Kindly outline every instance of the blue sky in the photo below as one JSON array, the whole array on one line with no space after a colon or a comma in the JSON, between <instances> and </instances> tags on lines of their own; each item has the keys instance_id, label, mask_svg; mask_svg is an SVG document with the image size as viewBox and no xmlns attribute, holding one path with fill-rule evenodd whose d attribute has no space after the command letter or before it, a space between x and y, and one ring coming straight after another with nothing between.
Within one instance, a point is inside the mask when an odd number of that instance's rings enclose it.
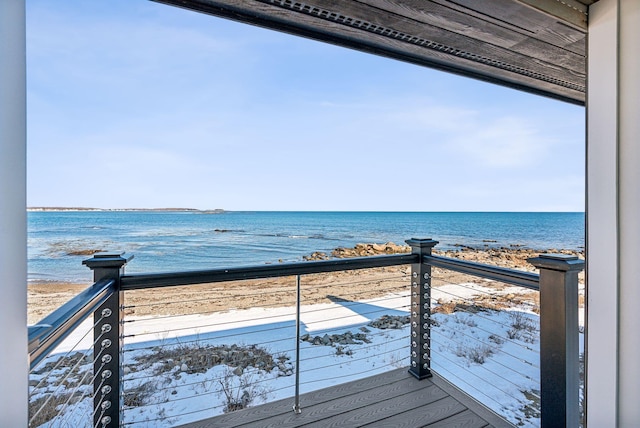
<instances>
[{"instance_id":1,"label":"blue sky","mask_svg":"<svg viewBox=\"0 0 640 428\"><path fill-rule=\"evenodd\" d=\"M116 208L190 207L204 209L255 210L492 211L584 211L584 108L449 74L143 0L111 0L107 2L79 0L27 0L28 127L28 205Z\"/></svg>"}]
</instances>

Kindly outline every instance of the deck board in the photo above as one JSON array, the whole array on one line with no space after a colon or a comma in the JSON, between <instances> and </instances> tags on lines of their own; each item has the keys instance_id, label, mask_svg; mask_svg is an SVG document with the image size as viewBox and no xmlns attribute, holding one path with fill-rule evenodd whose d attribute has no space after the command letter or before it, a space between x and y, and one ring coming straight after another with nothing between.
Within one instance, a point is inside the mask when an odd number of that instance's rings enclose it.
<instances>
[{"instance_id":1,"label":"deck board","mask_svg":"<svg viewBox=\"0 0 640 428\"><path fill-rule=\"evenodd\" d=\"M436 376L420 381L411 376L406 369L398 369L383 374L362 379L304 394L300 398L302 413L297 415L292 412L293 399L289 398L188 424L181 426L185 428L241 427L279 428L298 427L318 428L337 427L424 427L459 427L464 428L509 427L512 426L458 391Z\"/></svg>"},{"instance_id":2,"label":"deck board","mask_svg":"<svg viewBox=\"0 0 640 428\"><path fill-rule=\"evenodd\" d=\"M304 426L317 428L326 427L354 427L365 426L373 422L379 421L391 415L400 414L413 409L421 404L425 406L440 402L448 398L446 393L434 385L427 388L417 390L412 393L397 395L390 395L383 392L377 395L376 399L364 406L354 408L349 406L351 401L347 399L337 400L336 401L344 411L329 418L314 421L316 422Z\"/></svg>"},{"instance_id":3,"label":"deck board","mask_svg":"<svg viewBox=\"0 0 640 428\"><path fill-rule=\"evenodd\" d=\"M436 423L428 424L429 428L482 428L490 426L486 421L468 409L464 411L446 419Z\"/></svg>"},{"instance_id":4,"label":"deck board","mask_svg":"<svg viewBox=\"0 0 640 428\"><path fill-rule=\"evenodd\" d=\"M408 404L404 401L405 397L399 397L383 402L381 406L371 406L364 409L359 409L339 415L330 419L317 422L307 426L315 428L360 427L373 425L379 427L416 427L422 424L440 420L465 410L461 404L449 396L445 396L441 399L429 402L420 407L415 407L418 401L416 400ZM420 398L421 393L414 394Z\"/></svg>"}]
</instances>

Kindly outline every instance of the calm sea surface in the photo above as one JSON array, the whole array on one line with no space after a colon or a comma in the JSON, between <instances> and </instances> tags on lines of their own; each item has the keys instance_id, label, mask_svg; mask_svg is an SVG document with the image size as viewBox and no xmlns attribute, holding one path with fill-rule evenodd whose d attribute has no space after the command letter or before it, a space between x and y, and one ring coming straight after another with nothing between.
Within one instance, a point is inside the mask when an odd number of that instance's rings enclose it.
<instances>
[{"instance_id":1,"label":"calm sea surface","mask_svg":"<svg viewBox=\"0 0 640 428\"><path fill-rule=\"evenodd\" d=\"M298 261L315 251L329 252L338 247L351 247L358 243L382 243L390 241L399 244L412 237L437 239L441 249L454 248L458 244L481 248L517 245L535 249L565 248L578 250L584 246L584 213L459 213L345 212L227 212L220 214L207 214L192 212L99 211L95 212L28 212L28 258L29 280L91 282L91 272L80 263L88 257L72 253L87 250L120 250L136 256L126 267L128 273L199 269L253 265L283 261Z\"/></svg>"}]
</instances>

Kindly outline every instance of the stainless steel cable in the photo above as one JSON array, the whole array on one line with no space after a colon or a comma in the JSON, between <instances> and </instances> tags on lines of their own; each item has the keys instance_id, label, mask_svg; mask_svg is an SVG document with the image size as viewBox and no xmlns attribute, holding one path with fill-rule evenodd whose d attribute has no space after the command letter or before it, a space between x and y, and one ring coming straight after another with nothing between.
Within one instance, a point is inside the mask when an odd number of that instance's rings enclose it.
<instances>
[{"instance_id":1,"label":"stainless steel cable","mask_svg":"<svg viewBox=\"0 0 640 428\"><path fill-rule=\"evenodd\" d=\"M483 385L489 384L497 390L509 397L512 398L521 404L526 405L526 403L519 398L515 397L508 392L494 385L489 383L489 379L484 378L479 375L473 371L467 369L463 366L459 364L447 357L443 354L437 353L439 357L449 361L452 365L462 369L462 370L481 381ZM501 404L491 397L487 395L481 390L477 388L472 385L466 380L456 375L444 366L440 366L436 371L444 369L455 377L459 379L464 383L491 399L496 403ZM506 382L514 386L519 389L521 387L509 380L501 376L497 376ZM431 360L434 361L433 355Z\"/></svg>"},{"instance_id":2,"label":"stainless steel cable","mask_svg":"<svg viewBox=\"0 0 640 428\"><path fill-rule=\"evenodd\" d=\"M33 414L29 420L30 425L33 421L55 396L60 393L62 388L66 389L66 386L64 386L64 383L79 366L82 361L85 357L79 358L75 365L69 370L63 378L58 384L58 385L54 390L49 392L49 396L47 398L37 411Z\"/></svg>"},{"instance_id":3,"label":"stainless steel cable","mask_svg":"<svg viewBox=\"0 0 640 428\"><path fill-rule=\"evenodd\" d=\"M58 357L57 363L54 366L48 373L33 389L37 389L42 382L46 380L51 373L58 369L66 357L68 357L76 348L88 335L94 331L93 329L106 317L101 316L98 320L94 322L92 327L86 331L84 335L74 344L72 348L67 351L63 356ZM44 364L46 367L46 362L50 357L44 359L37 367L30 371L31 373L40 367ZM94 345L96 342L94 339Z\"/></svg>"}]
</instances>

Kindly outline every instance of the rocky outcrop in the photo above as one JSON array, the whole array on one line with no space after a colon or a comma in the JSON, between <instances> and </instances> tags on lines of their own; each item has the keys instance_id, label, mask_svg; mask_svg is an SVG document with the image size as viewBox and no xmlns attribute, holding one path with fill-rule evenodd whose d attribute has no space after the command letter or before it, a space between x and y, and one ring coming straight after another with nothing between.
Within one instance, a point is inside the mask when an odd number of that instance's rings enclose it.
<instances>
[{"instance_id":1,"label":"rocky outcrop","mask_svg":"<svg viewBox=\"0 0 640 428\"><path fill-rule=\"evenodd\" d=\"M326 260L329 258L326 253L322 252L315 252L308 256L303 256L303 260L307 261Z\"/></svg>"},{"instance_id":2,"label":"rocky outcrop","mask_svg":"<svg viewBox=\"0 0 640 428\"><path fill-rule=\"evenodd\" d=\"M533 266L528 263L527 259L535 257L543 253L554 253L574 255L584 260L584 250L579 251L560 249L550 249L540 250L523 248L516 244L507 247L487 248L476 248L461 244L454 244L455 250L440 250L436 247L433 251L434 255L443 256L521 270L533 270ZM339 247L333 250L330 256L323 252L315 252L308 256L302 257L306 260L325 260L331 258L340 258L361 257L388 254L410 253L411 247L403 245L397 245L392 242L383 244L371 243L367 244L361 243L357 244L352 248Z\"/></svg>"},{"instance_id":3,"label":"rocky outcrop","mask_svg":"<svg viewBox=\"0 0 640 428\"><path fill-rule=\"evenodd\" d=\"M538 250L514 247L505 247L481 249L477 249L461 245L460 249L442 251L435 249L433 254L441 256L454 258L492 265L514 269L533 271L534 267L527 261L527 259L536 257L543 253L554 253L572 255L578 256L579 258L584 259L584 251L566 250L551 249L543 250Z\"/></svg>"},{"instance_id":4,"label":"rocky outcrop","mask_svg":"<svg viewBox=\"0 0 640 428\"><path fill-rule=\"evenodd\" d=\"M100 249L84 249L82 250L78 250L68 251L66 254L70 256L89 256L104 251Z\"/></svg>"},{"instance_id":5,"label":"rocky outcrop","mask_svg":"<svg viewBox=\"0 0 640 428\"><path fill-rule=\"evenodd\" d=\"M337 248L332 252L332 256L337 258L360 257L376 255L389 254L407 253L411 251L410 247L401 245L397 245L392 242L386 242L388 243L380 244L375 243L365 244L361 243L357 244L352 248L347 248L341 247Z\"/></svg>"}]
</instances>

